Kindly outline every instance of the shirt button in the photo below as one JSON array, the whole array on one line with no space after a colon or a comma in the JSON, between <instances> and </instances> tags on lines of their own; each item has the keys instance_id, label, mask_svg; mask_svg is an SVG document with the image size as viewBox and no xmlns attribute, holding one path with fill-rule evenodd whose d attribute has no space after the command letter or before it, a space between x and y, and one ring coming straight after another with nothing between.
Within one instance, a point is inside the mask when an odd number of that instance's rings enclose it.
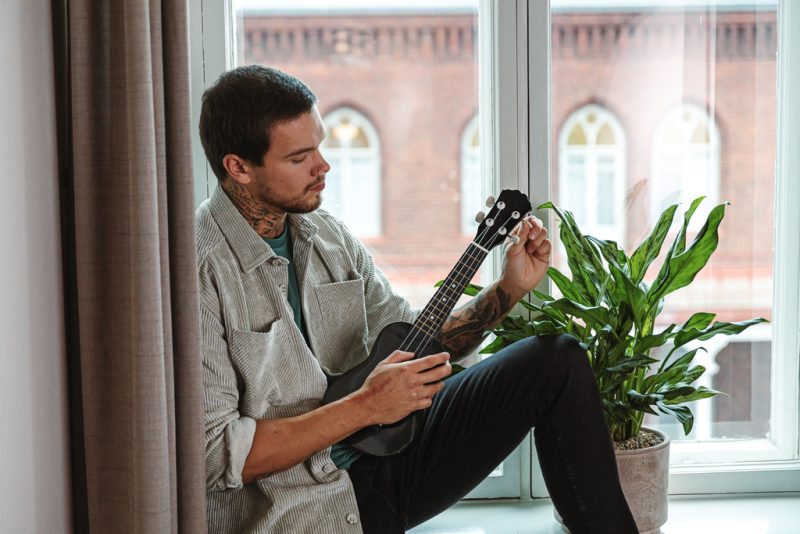
<instances>
[{"instance_id":1,"label":"shirt button","mask_svg":"<svg viewBox=\"0 0 800 534\"><path fill-rule=\"evenodd\" d=\"M323 467L323 471L326 473L331 473L336 470L336 468L334 464L325 464Z\"/></svg>"},{"instance_id":2,"label":"shirt button","mask_svg":"<svg viewBox=\"0 0 800 534\"><path fill-rule=\"evenodd\" d=\"M286 286L285 284L281 284L280 283L279 288L281 291L285 291L286 290Z\"/></svg>"},{"instance_id":3,"label":"shirt button","mask_svg":"<svg viewBox=\"0 0 800 534\"><path fill-rule=\"evenodd\" d=\"M356 515L352 513L351 513L346 516L346 519L349 524L356 524L358 521L358 519Z\"/></svg>"}]
</instances>

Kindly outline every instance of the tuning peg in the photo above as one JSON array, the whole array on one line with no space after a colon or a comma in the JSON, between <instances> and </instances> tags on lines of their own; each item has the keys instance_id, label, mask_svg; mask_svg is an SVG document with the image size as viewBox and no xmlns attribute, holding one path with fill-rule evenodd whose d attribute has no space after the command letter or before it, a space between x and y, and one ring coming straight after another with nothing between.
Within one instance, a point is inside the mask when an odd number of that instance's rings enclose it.
<instances>
[{"instance_id":1,"label":"tuning peg","mask_svg":"<svg viewBox=\"0 0 800 534\"><path fill-rule=\"evenodd\" d=\"M484 219L486 215L483 211L479 211L476 215L475 217L475 221L478 223L481 223Z\"/></svg>"},{"instance_id":2,"label":"tuning peg","mask_svg":"<svg viewBox=\"0 0 800 534\"><path fill-rule=\"evenodd\" d=\"M490 195L490 196L487 197L486 202L486 206L488 207L492 207L495 203L495 197L494 197Z\"/></svg>"}]
</instances>

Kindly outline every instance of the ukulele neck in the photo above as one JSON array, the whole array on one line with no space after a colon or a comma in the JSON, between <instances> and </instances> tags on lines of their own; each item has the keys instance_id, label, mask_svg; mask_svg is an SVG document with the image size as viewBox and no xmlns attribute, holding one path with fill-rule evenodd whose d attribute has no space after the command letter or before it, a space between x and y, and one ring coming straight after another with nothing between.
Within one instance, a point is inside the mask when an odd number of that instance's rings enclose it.
<instances>
[{"instance_id":1,"label":"ukulele neck","mask_svg":"<svg viewBox=\"0 0 800 534\"><path fill-rule=\"evenodd\" d=\"M412 326L412 333L409 337L409 346L402 349L413 352L417 352L439 333L442 326L451 313L464 290L476 273L489 252L486 248L472 242L445 279L432 298L425 306Z\"/></svg>"}]
</instances>

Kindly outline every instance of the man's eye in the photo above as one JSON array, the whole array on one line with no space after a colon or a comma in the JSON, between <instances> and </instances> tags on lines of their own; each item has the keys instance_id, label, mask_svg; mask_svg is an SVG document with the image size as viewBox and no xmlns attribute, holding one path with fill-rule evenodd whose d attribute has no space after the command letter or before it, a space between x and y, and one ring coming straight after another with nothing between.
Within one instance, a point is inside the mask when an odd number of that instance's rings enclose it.
<instances>
[{"instance_id":1,"label":"man's eye","mask_svg":"<svg viewBox=\"0 0 800 534\"><path fill-rule=\"evenodd\" d=\"M301 163L306 159L306 155L301 156L303 157L295 158L290 160L292 163L297 164Z\"/></svg>"}]
</instances>

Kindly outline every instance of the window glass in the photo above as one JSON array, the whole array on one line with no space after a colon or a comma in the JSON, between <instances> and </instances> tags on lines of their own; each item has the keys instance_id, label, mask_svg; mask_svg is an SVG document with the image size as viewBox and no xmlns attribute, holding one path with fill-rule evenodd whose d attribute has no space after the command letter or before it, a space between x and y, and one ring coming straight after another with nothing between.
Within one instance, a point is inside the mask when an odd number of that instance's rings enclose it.
<instances>
[{"instance_id":1,"label":"window glass","mask_svg":"<svg viewBox=\"0 0 800 534\"><path fill-rule=\"evenodd\" d=\"M380 147L377 133L367 118L352 108L339 108L327 114L323 119L327 132L327 136L323 144L324 154L331 167L326 183L326 190L324 194L325 208L344 221L347 226L359 237L372 237L380 234L381 179L380 174Z\"/></svg>"},{"instance_id":2,"label":"window glass","mask_svg":"<svg viewBox=\"0 0 800 534\"><path fill-rule=\"evenodd\" d=\"M685 206L691 204L692 200L700 196L706 196L706 199L697 212L689 228L696 231L701 228L712 207L718 203L720 182L719 167L719 133L714 122L707 112L695 105L685 104L669 112L655 131L654 138L651 204L651 224L655 223L660 213L670 205L678 202Z\"/></svg>"},{"instance_id":3,"label":"window glass","mask_svg":"<svg viewBox=\"0 0 800 534\"><path fill-rule=\"evenodd\" d=\"M559 205L575 213L577 220L586 233L605 236L620 243L624 240L625 214L623 207L625 180L625 135L618 121L608 110L596 105L587 105L572 113L565 121L559 136L559 156L562 162L561 175L556 188L559 192Z\"/></svg>"},{"instance_id":4,"label":"window glass","mask_svg":"<svg viewBox=\"0 0 800 534\"><path fill-rule=\"evenodd\" d=\"M712 207L722 201L731 202L721 227L719 248L691 285L667 296L656 332L670 323L682 324L694 311L715 312L719 321L737 321L759 316L772 319L776 91L777 1L597 2L552 0L552 96L553 178L552 189L561 205L573 211L585 233L620 242L629 253L644 239L665 207L678 201L684 210L695 197L707 196L690 229L690 243ZM666 430L677 442L769 438L774 416L771 412L772 384L771 324L755 326L738 337L719 336L702 344L709 350L695 361L707 367L704 383L727 394L694 403L695 428L686 438L679 424L666 417L645 419L647 424ZM566 269L562 248L556 247L556 264ZM652 268L645 281L652 281L656 273ZM677 229L672 229L665 250Z\"/></svg>"},{"instance_id":5,"label":"window glass","mask_svg":"<svg viewBox=\"0 0 800 534\"><path fill-rule=\"evenodd\" d=\"M463 213L480 211L483 202L474 195L479 190L480 149L477 141L478 79L478 0L388 1L384 2L301 0L289 3L276 0L235 0L237 64L262 64L281 69L303 80L318 95L318 105L329 134L322 151L332 164L321 206L337 215L361 238L394 287L416 307L422 307L433 294L435 281L445 278L471 240Z\"/></svg>"}]
</instances>

